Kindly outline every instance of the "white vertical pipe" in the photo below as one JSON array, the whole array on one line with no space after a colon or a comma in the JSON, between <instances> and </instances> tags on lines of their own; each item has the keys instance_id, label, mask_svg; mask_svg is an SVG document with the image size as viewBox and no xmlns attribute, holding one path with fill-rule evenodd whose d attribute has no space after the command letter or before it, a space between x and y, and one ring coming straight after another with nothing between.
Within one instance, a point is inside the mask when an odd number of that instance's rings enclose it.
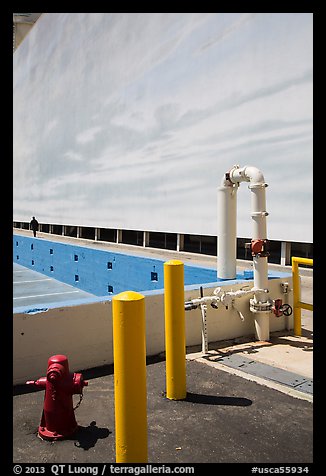
<instances>
[{"instance_id":1,"label":"white vertical pipe","mask_svg":"<svg viewBox=\"0 0 326 476\"><path fill-rule=\"evenodd\" d=\"M266 221L267 214L266 209L265 183L255 183L248 185L251 192L252 228L252 240L260 239L267 240ZM254 281L254 286L258 289L268 289L268 264L267 257L261 256L254 256L253 259ZM261 295L261 293L257 293L257 300L266 300L266 295Z\"/></svg>"},{"instance_id":2,"label":"white vertical pipe","mask_svg":"<svg viewBox=\"0 0 326 476\"><path fill-rule=\"evenodd\" d=\"M240 182L246 181L250 183L249 188L251 192L252 240L267 240L266 221L267 214L266 210L265 185L264 177L261 171L255 167L247 166L240 168L237 164L226 174L221 186L218 191L218 222L219 226L218 245L218 277L226 279L231 279L236 277L236 192ZM259 304L253 311L255 322L256 337L260 340L269 340L269 318L270 312L265 310L259 311L260 305L263 310L267 303L266 309L268 309L268 292L258 291L254 295L254 301ZM253 256L254 280L254 288L259 289L268 289L268 267L267 256L262 256L258 254Z\"/></svg>"},{"instance_id":3,"label":"white vertical pipe","mask_svg":"<svg viewBox=\"0 0 326 476\"><path fill-rule=\"evenodd\" d=\"M251 191L251 206L253 223L252 232L252 239L267 239L266 222L266 216L268 215L266 211L265 185L265 184L253 184L248 186Z\"/></svg>"},{"instance_id":4,"label":"white vertical pipe","mask_svg":"<svg viewBox=\"0 0 326 476\"><path fill-rule=\"evenodd\" d=\"M269 341L270 337L269 320L269 313L265 312L256 312L254 317L255 335L256 339L260 341Z\"/></svg>"},{"instance_id":5,"label":"white vertical pipe","mask_svg":"<svg viewBox=\"0 0 326 476\"><path fill-rule=\"evenodd\" d=\"M252 227L252 239L267 239L267 234L266 217L268 214L266 211L266 202L264 177L261 175L258 183L251 182L249 186L251 193ZM254 287L258 289L268 289L268 260L267 256L259 256L253 256L254 283ZM261 341L269 341L269 324L270 312L256 312L254 315L254 321L256 338ZM269 294L260 292L255 292L255 300L259 302L267 302ZM253 176L257 179L257 173Z\"/></svg>"},{"instance_id":6,"label":"white vertical pipe","mask_svg":"<svg viewBox=\"0 0 326 476\"><path fill-rule=\"evenodd\" d=\"M237 197L237 187L231 184L226 184L224 179L221 186L218 190L218 230L217 273L218 278L225 279L236 279L236 233Z\"/></svg>"}]
</instances>

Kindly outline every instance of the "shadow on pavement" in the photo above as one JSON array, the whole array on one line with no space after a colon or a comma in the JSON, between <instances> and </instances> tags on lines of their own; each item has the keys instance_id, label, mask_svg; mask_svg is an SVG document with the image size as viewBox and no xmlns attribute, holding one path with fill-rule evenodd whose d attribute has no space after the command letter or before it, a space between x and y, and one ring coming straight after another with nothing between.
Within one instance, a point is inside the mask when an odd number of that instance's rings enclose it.
<instances>
[{"instance_id":1,"label":"shadow on pavement","mask_svg":"<svg viewBox=\"0 0 326 476\"><path fill-rule=\"evenodd\" d=\"M252 404L252 400L245 398L237 397L219 396L200 394L195 393L187 392L187 395L185 401L195 403L213 405L217 405L240 406L249 406Z\"/></svg>"},{"instance_id":2,"label":"shadow on pavement","mask_svg":"<svg viewBox=\"0 0 326 476\"><path fill-rule=\"evenodd\" d=\"M79 426L77 432L69 439L78 440L73 444L77 447L85 450L89 450L90 448L94 447L98 439L103 439L108 437L112 432L107 428L101 428L96 426L96 421L92 421L88 427Z\"/></svg>"}]
</instances>

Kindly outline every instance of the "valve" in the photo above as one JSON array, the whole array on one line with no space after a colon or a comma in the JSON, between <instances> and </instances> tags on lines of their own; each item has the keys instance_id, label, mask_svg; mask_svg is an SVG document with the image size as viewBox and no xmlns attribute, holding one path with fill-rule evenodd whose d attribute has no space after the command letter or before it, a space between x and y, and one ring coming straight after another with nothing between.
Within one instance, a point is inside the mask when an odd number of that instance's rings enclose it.
<instances>
[{"instance_id":1,"label":"valve","mask_svg":"<svg viewBox=\"0 0 326 476\"><path fill-rule=\"evenodd\" d=\"M222 293L221 299L220 300L221 302L225 307L227 311L230 305L231 307L233 300L232 296L230 296L226 291L226 293Z\"/></svg>"},{"instance_id":2,"label":"valve","mask_svg":"<svg viewBox=\"0 0 326 476\"><path fill-rule=\"evenodd\" d=\"M288 316L287 317L291 315L293 311L292 307L288 304L283 304L282 307L282 311L284 316Z\"/></svg>"},{"instance_id":3,"label":"valve","mask_svg":"<svg viewBox=\"0 0 326 476\"><path fill-rule=\"evenodd\" d=\"M264 257L269 256L269 240L265 239L254 239L256 240L251 240L251 246L252 256L259 256Z\"/></svg>"},{"instance_id":4,"label":"valve","mask_svg":"<svg viewBox=\"0 0 326 476\"><path fill-rule=\"evenodd\" d=\"M291 306L288 304L282 303L282 299L276 299L274 300L273 301L273 305L271 309L273 313L274 313L276 317L287 316L287 317L291 315L293 311Z\"/></svg>"},{"instance_id":5,"label":"valve","mask_svg":"<svg viewBox=\"0 0 326 476\"><path fill-rule=\"evenodd\" d=\"M184 307L185 311L188 311L193 310L198 308L198 305L193 303L192 301L187 301L184 303Z\"/></svg>"},{"instance_id":6,"label":"valve","mask_svg":"<svg viewBox=\"0 0 326 476\"><path fill-rule=\"evenodd\" d=\"M276 317L281 317L283 315L282 308L282 299L276 299L274 300L273 301L272 312L274 313Z\"/></svg>"},{"instance_id":7,"label":"valve","mask_svg":"<svg viewBox=\"0 0 326 476\"><path fill-rule=\"evenodd\" d=\"M281 288L283 293L286 294L289 292L289 284L288 282L284 282L280 284Z\"/></svg>"},{"instance_id":8,"label":"valve","mask_svg":"<svg viewBox=\"0 0 326 476\"><path fill-rule=\"evenodd\" d=\"M51 440L55 440L68 438L77 430L78 426L75 417L74 411L79 405L83 396L83 387L88 385L88 382L84 380L81 373L69 373L68 358L64 355L55 355L49 358L46 377L42 377L35 381L27 381L26 384L36 386L45 389L44 403L41 421L38 430L38 434L42 439ZM73 394L80 394L80 400L75 409L73 406Z\"/></svg>"}]
</instances>

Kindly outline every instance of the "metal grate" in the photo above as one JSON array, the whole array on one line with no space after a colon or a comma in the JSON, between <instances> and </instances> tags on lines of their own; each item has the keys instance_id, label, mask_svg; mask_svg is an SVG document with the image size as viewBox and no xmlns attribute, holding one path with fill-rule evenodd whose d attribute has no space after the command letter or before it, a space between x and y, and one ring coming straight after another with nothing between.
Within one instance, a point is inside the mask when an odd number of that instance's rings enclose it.
<instances>
[{"instance_id":1,"label":"metal grate","mask_svg":"<svg viewBox=\"0 0 326 476\"><path fill-rule=\"evenodd\" d=\"M227 356L210 357L209 360L213 360L227 366L241 370L252 375L277 382L305 393L313 394L313 380L295 373L288 371L244 357L237 355L225 355Z\"/></svg>"}]
</instances>

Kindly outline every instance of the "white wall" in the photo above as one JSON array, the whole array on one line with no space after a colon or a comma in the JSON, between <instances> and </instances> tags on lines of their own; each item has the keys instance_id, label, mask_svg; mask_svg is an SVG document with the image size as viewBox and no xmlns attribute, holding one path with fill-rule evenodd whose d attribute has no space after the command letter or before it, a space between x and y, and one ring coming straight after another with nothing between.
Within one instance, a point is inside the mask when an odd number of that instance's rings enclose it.
<instances>
[{"instance_id":1,"label":"white wall","mask_svg":"<svg viewBox=\"0 0 326 476\"><path fill-rule=\"evenodd\" d=\"M45 312L27 313L20 310L15 313L13 319L13 384L24 384L27 380L36 379L45 375L48 358L56 354L67 355L71 372L113 363L112 301L93 300L95 302L73 306L71 305L50 308ZM237 312L231 305L227 311L222 305L216 311L208 305L207 312L207 329L209 342L211 342L254 334L254 318L249 309L249 297L237 298L236 307L245 316L243 321ZM164 294L145 294L146 338L146 353L149 357L165 351L164 312ZM201 310L197 309L185 313L186 331L186 346L201 345ZM292 276L269 280L270 299L282 298L284 302L293 303L292 291L286 298L281 292L280 282L288 282L292 288ZM270 332L293 328L293 317L287 318L283 317L277 318L271 313L270 318ZM185 301L199 297L199 289L189 290L185 289ZM242 289L244 283L223 286L223 291ZM212 294L214 288L204 287L205 296ZM248 281L247 285L252 286L253 283Z\"/></svg>"},{"instance_id":2,"label":"white wall","mask_svg":"<svg viewBox=\"0 0 326 476\"><path fill-rule=\"evenodd\" d=\"M88 226L217 235L217 190L223 174L234 164L258 166L263 172L267 183L268 238L278 240L312 242L312 13L44 13L14 54L14 138L14 221L29 221L34 214L40 222ZM251 237L250 194L243 183L238 193L238 236Z\"/></svg>"}]
</instances>

